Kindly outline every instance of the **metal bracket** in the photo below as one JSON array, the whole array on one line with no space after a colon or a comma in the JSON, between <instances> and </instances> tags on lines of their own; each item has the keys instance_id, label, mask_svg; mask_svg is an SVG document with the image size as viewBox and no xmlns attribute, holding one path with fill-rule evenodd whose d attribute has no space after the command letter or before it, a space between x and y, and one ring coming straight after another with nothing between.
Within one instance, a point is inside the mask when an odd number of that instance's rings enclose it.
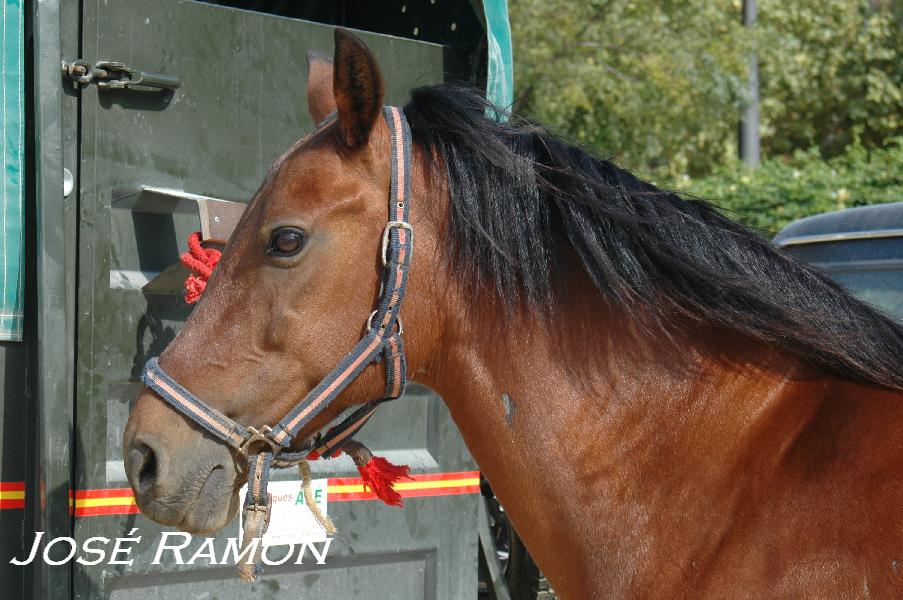
<instances>
[{"instance_id":1,"label":"metal bracket","mask_svg":"<svg viewBox=\"0 0 903 600\"><path fill-rule=\"evenodd\" d=\"M135 213L165 214L182 213L198 216L202 241L225 245L247 207L245 203L220 199L186 192L181 190L142 185L137 188L118 188L113 190L112 209L129 210Z\"/></svg>"},{"instance_id":2,"label":"metal bracket","mask_svg":"<svg viewBox=\"0 0 903 600\"><path fill-rule=\"evenodd\" d=\"M136 187L113 188L110 214L111 224L112 261L110 271L110 287L116 289L133 289L152 294L181 294L184 290L184 281L188 274L187 269L179 263L179 253L185 251L185 241L191 232L200 230L203 246L221 248L228 240L246 208L245 203L229 201L190 193L180 190L141 185Z\"/></svg>"},{"instance_id":3,"label":"metal bracket","mask_svg":"<svg viewBox=\"0 0 903 600\"><path fill-rule=\"evenodd\" d=\"M70 63L63 61L62 66L63 73L71 79L78 85L95 83L99 89L127 89L142 88L148 90L174 90L180 87L181 83L177 77L166 74L136 70L116 61L98 61L94 65L83 59L78 59Z\"/></svg>"}]
</instances>

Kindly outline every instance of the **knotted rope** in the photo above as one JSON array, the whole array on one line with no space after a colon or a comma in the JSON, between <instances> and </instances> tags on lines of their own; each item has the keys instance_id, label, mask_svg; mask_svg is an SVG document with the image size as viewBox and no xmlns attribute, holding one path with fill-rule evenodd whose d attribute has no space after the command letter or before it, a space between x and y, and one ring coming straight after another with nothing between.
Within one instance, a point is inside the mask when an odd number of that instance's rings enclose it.
<instances>
[{"instance_id":1,"label":"knotted rope","mask_svg":"<svg viewBox=\"0 0 903 600\"><path fill-rule=\"evenodd\" d=\"M213 248L204 248L201 243L201 232L194 232L188 236L189 251L181 255L180 262L192 272L185 281L185 301L190 304L195 303L199 300L215 267L221 258L222 252Z\"/></svg>"}]
</instances>

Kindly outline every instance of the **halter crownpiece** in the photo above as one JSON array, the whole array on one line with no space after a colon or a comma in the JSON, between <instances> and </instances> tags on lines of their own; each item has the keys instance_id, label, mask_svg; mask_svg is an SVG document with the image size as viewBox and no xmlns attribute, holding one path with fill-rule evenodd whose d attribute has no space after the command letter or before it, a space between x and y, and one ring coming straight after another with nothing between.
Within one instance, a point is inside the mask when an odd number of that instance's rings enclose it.
<instances>
[{"instance_id":1,"label":"halter crownpiece","mask_svg":"<svg viewBox=\"0 0 903 600\"><path fill-rule=\"evenodd\" d=\"M257 429L239 424L205 403L177 382L160 367L156 356L148 361L141 376L143 382L174 408L248 459L248 492L243 510L244 535L242 549L266 532L269 521L271 502L267 489L270 468L284 468L300 464L310 456L329 458L342 449L370 418L381 402L400 397L407 383L407 368L399 310L405 294L413 250L413 229L408 221L410 192L411 148L410 128L402 111L396 107L383 107L391 138L391 177L389 217L381 238L381 249L383 268L381 294L375 310L369 316L365 335L332 370L278 424ZM385 362L386 383L383 397L364 404L324 435L318 435L309 446L299 451L291 451L290 445L294 437L327 406L371 363L381 359ZM259 571L259 548L253 561L238 565L241 578L254 581ZM354 443L349 451L356 464L374 459L362 445ZM395 467L384 461L374 464L374 469L392 476L406 476L406 469ZM393 489L388 501L395 503L396 494ZM378 484L370 486L376 493Z\"/></svg>"}]
</instances>

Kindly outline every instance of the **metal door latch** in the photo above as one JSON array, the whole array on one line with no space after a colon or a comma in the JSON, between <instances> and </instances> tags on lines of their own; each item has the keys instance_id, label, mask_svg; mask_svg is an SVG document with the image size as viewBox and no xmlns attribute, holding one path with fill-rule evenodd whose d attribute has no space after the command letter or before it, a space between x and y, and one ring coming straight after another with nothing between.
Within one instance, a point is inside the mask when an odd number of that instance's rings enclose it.
<instances>
[{"instance_id":1,"label":"metal door latch","mask_svg":"<svg viewBox=\"0 0 903 600\"><path fill-rule=\"evenodd\" d=\"M126 89L141 88L149 90L173 90L179 88L182 82L176 77L171 75L137 70L129 67L120 62L110 61L99 61L92 65L84 59L79 59L70 63L63 61L62 66L63 73L71 79L78 85L94 83L101 89Z\"/></svg>"}]
</instances>

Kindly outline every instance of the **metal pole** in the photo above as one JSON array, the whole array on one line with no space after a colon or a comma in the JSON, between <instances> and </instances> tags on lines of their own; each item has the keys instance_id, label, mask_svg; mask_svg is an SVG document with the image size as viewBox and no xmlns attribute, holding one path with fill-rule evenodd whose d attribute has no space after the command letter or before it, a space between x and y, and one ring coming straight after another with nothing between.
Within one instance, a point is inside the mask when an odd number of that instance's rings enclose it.
<instances>
[{"instance_id":1,"label":"metal pole","mask_svg":"<svg viewBox=\"0 0 903 600\"><path fill-rule=\"evenodd\" d=\"M739 138L739 151L740 159L748 166L755 169L760 162L759 111L759 85L757 56L753 52L749 58L749 72L747 86L748 102L744 110L740 125ZM745 27L751 27L755 25L757 8L755 0L743 0L743 23Z\"/></svg>"}]
</instances>

